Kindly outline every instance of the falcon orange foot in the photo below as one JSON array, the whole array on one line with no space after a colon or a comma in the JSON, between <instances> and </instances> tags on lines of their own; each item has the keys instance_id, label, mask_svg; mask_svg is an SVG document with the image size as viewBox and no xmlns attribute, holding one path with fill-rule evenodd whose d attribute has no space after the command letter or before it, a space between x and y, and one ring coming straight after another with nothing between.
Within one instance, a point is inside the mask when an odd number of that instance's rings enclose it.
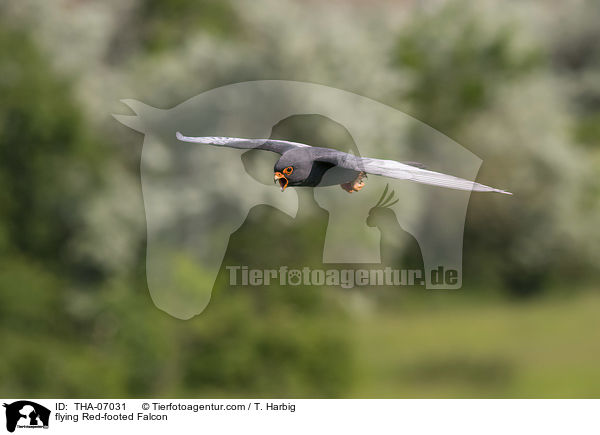
<instances>
[{"instance_id":1,"label":"falcon orange foot","mask_svg":"<svg viewBox=\"0 0 600 435\"><path fill-rule=\"evenodd\" d=\"M349 193L351 193L359 191L365 186L365 182L363 180L367 178L366 172L362 171L360 171L355 180L351 182L342 184L340 185L342 189L343 189Z\"/></svg>"}]
</instances>

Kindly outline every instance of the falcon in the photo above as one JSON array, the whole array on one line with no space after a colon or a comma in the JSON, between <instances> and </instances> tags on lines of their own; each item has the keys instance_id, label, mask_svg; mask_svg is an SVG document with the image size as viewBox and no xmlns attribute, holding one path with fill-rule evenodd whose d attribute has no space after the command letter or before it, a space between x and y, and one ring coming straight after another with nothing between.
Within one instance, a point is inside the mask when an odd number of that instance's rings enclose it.
<instances>
[{"instance_id":1,"label":"falcon","mask_svg":"<svg viewBox=\"0 0 600 435\"><path fill-rule=\"evenodd\" d=\"M282 140L233 138L229 137L188 137L177 131L176 136L179 141L242 149L256 149L274 152L281 156L274 166L274 183L278 183L282 192L290 186L303 187L329 186L338 184L349 193L360 191L365 185L367 174L376 175L459 190L486 192L494 192L511 195L512 193L461 178L425 169L422 164L411 162L403 162L356 156L333 149L312 146L300 143Z\"/></svg>"}]
</instances>

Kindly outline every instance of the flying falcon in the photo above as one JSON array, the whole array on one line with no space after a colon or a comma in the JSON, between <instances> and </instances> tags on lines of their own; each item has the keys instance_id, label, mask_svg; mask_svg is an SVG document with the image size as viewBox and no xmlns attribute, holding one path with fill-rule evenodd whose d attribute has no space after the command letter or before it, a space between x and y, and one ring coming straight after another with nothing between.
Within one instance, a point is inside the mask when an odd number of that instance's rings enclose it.
<instances>
[{"instance_id":1,"label":"flying falcon","mask_svg":"<svg viewBox=\"0 0 600 435\"><path fill-rule=\"evenodd\" d=\"M453 176L424 169L423 165L411 162L402 163L397 161L355 156L341 151L282 140L233 138L229 137L187 137L177 131L176 136L180 141L243 149L257 149L271 151L281 155L274 167L274 182L279 184L282 192L289 186L307 187L326 186L338 184L349 193L361 190L364 186L367 174L371 174L460 190L488 192L495 192L512 195L512 193Z\"/></svg>"}]
</instances>

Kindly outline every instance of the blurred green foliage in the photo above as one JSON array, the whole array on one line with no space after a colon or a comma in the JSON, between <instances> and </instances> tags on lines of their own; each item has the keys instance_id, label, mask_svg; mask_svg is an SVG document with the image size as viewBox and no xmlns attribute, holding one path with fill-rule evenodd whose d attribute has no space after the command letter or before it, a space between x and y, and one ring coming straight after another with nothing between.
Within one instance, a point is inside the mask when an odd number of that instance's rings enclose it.
<instances>
[{"instance_id":1,"label":"blurred green foliage","mask_svg":"<svg viewBox=\"0 0 600 435\"><path fill-rule=\"evenodd\" d=\"M222 37L230 37L239 34L241 28L241 24L235 11L228 1L210 0L199 1L189 0L172 0L168 1L152 0L145 0L140 3L138 20L143 23L142 40L144 45L151 50L163 50L183 42L186 36L195 32L210 32Z\"/></svg>"},{"instance_id":2,"label":"blurred green foliage","mask_svg":"<svg viewBox=\"0 0 600 435\"><path fill-rule=\"evenodd\" d=\"M541 24L517 6L491 2L491 12L454 0L425 10L404 4L348 5L317 3L308 9L299 2L237 1L144 0L124 2L124 11L109 3L76 2L55 7L32 0L0 4L0 337L4 351L0 364L0 395L15 397L200 397L378 397L597 397L600 384L596 369L600 353L597 348L598 204L600 190L597 182L600 51L594 1L542 11L549 24ZM378 98L408 112L458 141L484 160L479 181L515 191L512 200L472 196L465 231L465 289L447 294L413 289L367 289L341 290L312 287L230 287L223 268L206 312L188 322L172 318L154 307L145 282L145 252L138 168L128 163L141 138L107 119L120 97L150 95L166 107L179 99L228 81L259 78L291 78L328 84ZM244 226L234 234L224 264L264 265L264 252L299 266L318 264L323 211L306 191L301 197L307 214L298 222L264 208L254 208ZM307 118L274 128L274 136L309 142L348 139L343 134L321 135L333 127ZM204 271L183 254L177 258L181 279L196 283L207 281ZM506 296L538 295L538 299L516 302ZM551 29L560 21L565 34ZM65 34L65 22L74 23Z\"/></svg>"},{"instance_id":3,"label":"blurred green foliage","mask_svg":"<svg viewBox=\"0 0 600 435\"><path fill-rule=\"evenodd\" d=\"M3 187L1 214L2 254L0 258L0 338L8 350L0 364L2 375L0 394L13 397L22 395L96 397L167 395L325 396L341 396L351 378L352 357L344 327L345 315L324 302L320 288L289 290L277 286L254 294L230 289L225 280L204 315L184 323L157 310L150 300L141 269L110 278L100 264L81 260L72 249L74 235L82 231L81 208L89 204L85 195L93 195L110 173L101 173L99 168L118 157L90 137L90 130L68 86L54 74L48 62L22 33L3 30L0 35L3 106L0 142L0 177ZM183 267L181 280L203 281L202 272L195 267ZM250 261L253 253L241 251L241 261ZM299 249L294 256L299 262L307 257ZM240 240L241 246L252 246L253 240ZM21 46L15 57L7 48ZM250 219L250 226L265 223Z\"/></svg>"},{"instance_id":4,"label":"blurred green foliage","mask_svg":"<svg viewBox=\"0 0 600 435\"><path fill-rule=\"evenodd\" d=\"M426 305L367 319L359 327L357 340L362 351L357 364L362 370L351 396L356 397L425 398L599 398L600 376L596 368L600 353L600 347L597 339L599 298L596 292L565 298L553 298L523 305L516 305L502 301L489 301L477 304L452 301L457 295L439 294L429 298Z\"/></svg>"},{"instance_id":5,"label":"blurred green foliage","mask_svg":"<svg viewBox=\"0 0 600 435\"><path fill-rule=\"evenodd\" d=\"M27 34L3 29L0 35L0 91L3 101L0 111L0 182L3 187L0 199L1 244L3 251L26 255L38 261L49 261L58 266L65 260L62 248L68 244L71 236L80 224L80 210L83 197L98 187L100 179L98 169L102 163L102 151L92 139L80 110L71 96L71 91L65 80L57 77L48 71L48 64L35 48Z\"/></svg>"},{"instance_id":6,"label":"blurred green foliage","mask_svg":"<svg viewBox=\"0 0 600 435\"><path fill-rule=\"evenodd\" d=\"M550 52L550 58L553 63L553 67L564 80L566 85L571 89L573 110L577 113L574 130L576 140L580 143L593 147L597 150L600 145L600 131L598 127L600 119L600 89L597 75L600 68L600 31L597 25L600 15L600 11L594 1L586 0L567 17L562 24L563 35L555 40Z\"/></svg>"},{"instance_id":7,"label":"blurred green foliage","mask_svg":"<svg viewBox=\"0 0 600 435\"><path fill-rule=\"evenodd\" d=\"M153 0L142 0L133 4L133 13L124 16L123 21L113 36L107 60L113 64L134 58L140 53L151 54L159 54L185 43L186 38L199 34L207 34L226 39L236 39L242 32L243 28L240 18L228 0L171 0L167 1Z\"/></svg>"},{"instance_id":8,"label":"blurred green foliage","mask_svg":"<svg viewBox=\"0 0 600 435\"><path fill-rule=\"evenodd\" d=\"M592 168L583 163L568 125L577 125L577 138L592 137L595 130L584 116L575 121L567 110L570 101L561 100L567 95L558 93L548 77L553 72L548 69L547 48L525 36L525 30L512 19L482 15L462 1L445 3L438 12L418 14L401 32L394 50L394 64L410 84L400 97L414 116L449 135L485 160L479 178L494 186L513 182L515 195L510 201L501 201L497 198L472 195L466 228L464 252L467 284L497 282L512 296L523 297L543 292L551 282L564 279L585 279L584 274L595 269L585 251L598 240L594 228L599 198L591 199L596 205L590 207L588 193L597 190L591 177ZM422 139L415 130L414 140L417 147Z\"/></svg>"},{"instance_id":9,"label":"blurred green foliage","mask_svg":"<svg viewBox=\"0 0 600 435\"><path fill-rule=\"evenodd\" d=\"M413 107L415 116L451 136L477 111L490 104L496 93L501 91L502 85L511 80L517 80L541 64L542 58L539 49L530 48L519 51L516 42L518 30L513 23L491 25L470 12L465 2L453 2L438 13L417 15L402 31L394 49L394 62L404 73L414 78L408 91L401 97Z\"/></svg>"}]
</instances>

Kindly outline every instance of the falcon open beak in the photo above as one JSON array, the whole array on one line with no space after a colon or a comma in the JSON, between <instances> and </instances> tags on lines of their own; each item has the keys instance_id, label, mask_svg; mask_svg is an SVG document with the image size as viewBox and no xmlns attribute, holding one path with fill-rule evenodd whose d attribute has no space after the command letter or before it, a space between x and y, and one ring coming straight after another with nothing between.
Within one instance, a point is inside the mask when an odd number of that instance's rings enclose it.
<instances>
[{"instance_id":1,"label":"falcon open beak","mask_svg":"<svg viewBox=\"0 0 600 435\"><path fill-rule=\"evenodd\" d=\"M274 183L275 183L279 182L281 189L282 193L285 190L288 184L288 179L280 172L275 172L274 177Z\"/></svg>"}]
</instances>

